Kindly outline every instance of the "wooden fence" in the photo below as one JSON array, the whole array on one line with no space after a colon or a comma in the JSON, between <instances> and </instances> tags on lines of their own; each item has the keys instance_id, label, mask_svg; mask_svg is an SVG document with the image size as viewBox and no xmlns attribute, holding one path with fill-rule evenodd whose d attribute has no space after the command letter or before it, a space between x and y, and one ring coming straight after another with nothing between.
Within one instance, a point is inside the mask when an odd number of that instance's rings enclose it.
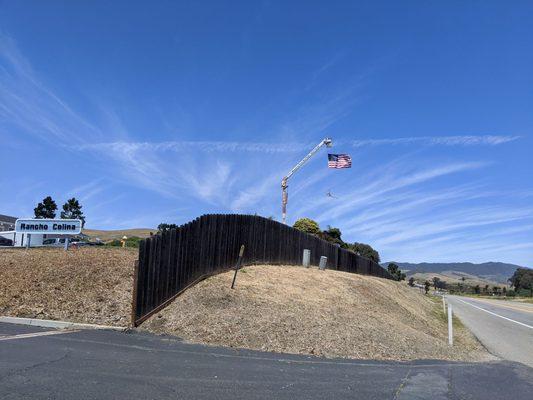
<instances>
[{"instance_id":1,"label":"wooden fence","mask_svg":"<svg viewBox=\"0 0 533 400\"><path fill-rule=\"evenodd\" d=\"M202 216L177 228L166 231L140 241L139 256L135 271L132 316L132 322L135 327L166 306L182 291L208 276L230 269L235 265L241 244L245 246L243 265L258 264L279 264L302 265L303 249L311 249L311 265L319 265L320 256L327 256L327 268L349 272L376 276L391 279L390 274L378 264L312 235L301 232L291 227L263 217L247 215L217 215Z\"/></svg>"}]
</instances>

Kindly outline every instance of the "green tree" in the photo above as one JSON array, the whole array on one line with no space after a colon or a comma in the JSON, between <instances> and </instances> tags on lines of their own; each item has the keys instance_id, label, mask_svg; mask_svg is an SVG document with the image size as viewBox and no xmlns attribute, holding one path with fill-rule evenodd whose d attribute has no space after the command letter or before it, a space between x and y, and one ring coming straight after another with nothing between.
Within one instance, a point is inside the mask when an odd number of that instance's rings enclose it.
<instances>
[{"instance_id":1,"label":"green tree","mask_svg":"<svg viewBox=\"0 0 533 400\"><path fill-rule=\"evenodd\" d=\"M426 280L424 284L425 294L428 294L429 290L431 286L430 282Z\"/></svg>"},{"instance_id":2,"label":"green tree","mask_svg":"<svg viewBox=\"0 0 533 400\"><path fill-rule=\"evenodd\" d=\"M497 295L499 295L500 288L498 286L494 286L493 289L493 293Z\"/></svg>"},{"instance_id":3,"label":"green tree","mask_svg":"<svg viewBox=\"0 0 533 400\"><path fill-rule=\"evenodd\" d=\"M489 289L489 285L488 284L484 286L484 293L487 294L488 294Z\"/></svg>"},{"instance_id":4,"label":"green tree","mask_svg":"<svg viewBox=\"0 0 533 400\"><path fill-rule=\"evenodd\" d=\"M319 224L315 221L309 218L300 218L294 223L293 227L299 230L307 233L316 235L320 234L320 229Z\"/></svg>"},{"instance_id":5,"label":"green tree","mask_svg":"<svg viewBox=\"0 0 533 400\"><path fill-rule=\"evenodd\" d=\"M440 279L441 278L435 277L432 278L434 289L436 290L438 287L439 281L440 283Z\"/></svg>"},{"instance_id":6,"label":"green tree","mask_svg":"<svg viewBox=\"0 0 533 400\"><path fill-rule=\"evenodd\" d=\"M381 262L380 258L379 253L369 245L368 244L360 243L355 242L347 247L355 253L361 256L369 259L377 263Z\"/></svg>"},{"instance_id":7,"label":"green tree","mask_svg":"<svg viewBox=\"0 0 533 400\"><path fill-rule=\"evenodd\" d=\"M51 197L52 196L47 196L42 202L38 203L37 207L34 208L34 212L35 218L44 219L51 219L55 218L56 214L57 206L55 202Z\"/></svg>"},{"instance_id":8,"label":"green tree","mask_svg":"<svg viewBox=\"0 0 533 400\"><path fill-rule=\"evenodd\" d=\"M178 227L176 224L160 223L157 228L159 232L161 232L176 228Z\"/></svg>"},{"instance_id":9,"label":"green tree","mask_svg":"<svg viewBox=\"0 0 533 400\"><path fill-rule=\"evenodd\" d=\"M414 277L410 277L408 282L409 286L413 287L414 285L414 281L415 281Z\"/></svg>"},{"instance_id":10,"label":"green tree","mask_svg":"<svg viewBox=\"0 0 533 400\"><path fill-rule=\"evenodd\" d=\"M397 264L393 263L389 263L387 267L388 272L392 275L396 275L399 270L399 266Z\"/></svg>"},{"instance_id":11,"label":"green tree","mask_svg":"<svg viewBox=\"0 0 533 400\"><path fill-rule=\"evenodd\" d=\"M328 230L326 231L329 236L334 239L341 241L341 238L342 234L339 228L328 226Z\"/></svg>"},{"instance_id":12,"label":"green tree","mask_svg":"<svg viewBox=\"0 0 533 400\"><path fill-rule=\"evenodd\" d=\"M394 263L389 263L387 267L388 272L392 275L395 280L400 281L405 280L406 275L400 270L398 265Z\"/></svg>"},{"instance_id":13,"label":"green tree","mask_svg":"<svg viewBox=\"0 0 533 400\"><path fill-rule=\"evenodd\" d=\"M523 277L521 282L522 288L522 289L529 290L530 292L530 296L533 297L533 270L529 270L527 274Z\"/></svg>"},{"instance_id":14,"label":"green tree","mask_svg":"<svg viewBox=\"0 0 533 400\"><path fill-rule=\"evenodd\" d=\"M480 285L478 284L474 286L474 292L475 294L479 294L480 292Z\"/></svg>"},{"instance_id":15,"label":"green tree","mask_svg":"<svg viewBox=\"0 0 533 400\"><path fill-rule=\"evenodd\" d=\"M85 224L85 217L82 211L82 207L77 199L73 198L67 200L67 202L62 206L63 210L61 213L61 219L80 219L82 223L83 228Z\"/></svg>"},{"instance_id":16,"label":"green tree","mask_svg":"<svg viewBox=\"0 0 533 400\"><path fill-rule=\"evenodd\" d=\"M345 247L345 244L341 238L342 234L339 228L335 228L328 225L328 229L322 232L321 231L320 237L323 239L332 243L340 245L341 247Z\"/></svg>"},{"instance_id":17,"label":"green tree","mask_svg":"<svg viewBox=\"0 0 533 400\"><path fill-rule=\"evenodd\" d=\"M518 268L513 275L509 280L517 293L521 290L529 290L532 297L533 297L533 270L526 268Z\"/></svg>"}]
</instances>

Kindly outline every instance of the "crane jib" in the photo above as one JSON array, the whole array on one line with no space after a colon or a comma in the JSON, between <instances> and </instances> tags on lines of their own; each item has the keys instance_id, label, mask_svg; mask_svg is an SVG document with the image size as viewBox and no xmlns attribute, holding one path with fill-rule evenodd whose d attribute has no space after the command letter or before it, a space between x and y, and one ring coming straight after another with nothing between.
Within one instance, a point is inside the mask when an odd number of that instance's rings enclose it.
<instances>
[{"instance_id":1,"label":"crane jib","mask_svg":"<svg viewBox=\"0 0 533 400\"><path fill-rule=\"evenodd\" d=\"M282 185L282 221L285 225L286 221L286 205L288 201L287 184L288 179L306 163L313 155L319 151L321 147L325 145L328 147L332 147L332 140L329 138L325 138L316 146L298 163L291 170L282 180L281 187Z\"/></svg>"}]
</instances>

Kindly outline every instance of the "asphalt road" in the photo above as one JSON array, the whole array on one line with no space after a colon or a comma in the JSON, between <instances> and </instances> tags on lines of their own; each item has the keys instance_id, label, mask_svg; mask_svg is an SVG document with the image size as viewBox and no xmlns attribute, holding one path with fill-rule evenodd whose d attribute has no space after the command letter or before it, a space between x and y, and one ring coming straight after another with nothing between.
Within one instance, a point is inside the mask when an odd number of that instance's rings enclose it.
<instances>
[{"instance_id":1,"label":"asphalt road","mask_svg":"<svg viewBox=\"0 0 533 400\"><path fill-rule=\"evenodd\" d=\"M0 398L5 399L260 399L479 399L495 398L530 399L533 392L533 370L521 364L502 361L481 364L422 361L404 363L388 362L336 360L228 349L186 344L172 338L136 333L124 333L109 331L85 331L69 332L0 323Z\"/></svg>"},{"instance_id":2,"label":"asphalt road","mask_svg":"<svg viewBox=\"0 0 533 400\"><path fill-rule=\"evenodd\" d=\"M520 362L533 367L533 304L522 303L500 300L477 299L455 296L447 296L449 301L455 313L461 320L476 336L491 353L506 360Z\"/></svg>"}]
</instances>

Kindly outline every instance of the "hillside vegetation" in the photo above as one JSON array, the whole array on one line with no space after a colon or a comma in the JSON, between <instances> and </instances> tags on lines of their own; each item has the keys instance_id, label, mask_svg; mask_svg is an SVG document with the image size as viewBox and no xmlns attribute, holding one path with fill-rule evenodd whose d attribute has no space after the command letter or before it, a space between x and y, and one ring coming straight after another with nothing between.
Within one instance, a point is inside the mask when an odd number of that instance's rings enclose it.
<instances>
[{"instance_id":1,"label":"hillside vegetation","mask_svg":"<svg viewBox=\"0 0 533 400\"><path fill-rule=\"evenodd\" d=\"M420 273L408 274L408 276L413 276L418 282L422 283L426 281L432 282L432 278L436 277L445 282L449 285L452 284L456 285L461 284L465 286L473 287L477 285L481 287L487 285L491 288L495 286L504 287L509 288L509 283L505 284L500 283L462 272L456 271L443 271L439 273Z\"/></svg>"},{"instance_id":2,"label":"hillside vegetation","mask_svg":"<svg viewBox=\"0 0 533 400\"><path fill-rule=\"evenodd\" d=\"M506 284L508 280L519 266L517 265L499 262L489 262L477 264L467 262L447 263L416 263L394 262L405 272L407 272L407 276L411 276L417 273L443 273L447 271L451 271L468 274L480 278L480 280L495 283ZM389 262L381 264L386 267Z\"/></svg>"},{"instance_id":3,"label":"hillside vegetation","mask_svg":"<svg viewBox=\"0 0 533 400\"><path fill-rule=\"evenodd\" d=\"M134 229L114 230L103 230L87 229L83 229L83 233L89 236L93 240L97 238L103 241L108 241L116 239L121 239L123 236L145 238L150 236L150 232L157 233L157 229L141 228Z\"/></svg>"},{"instance_id":4,"label":"hillside vegetation","mask_svg":"<svg viewBox=\"0 0 533 400\"><path fill-rule=\"evenodd\" d=\"M446 324L440 304L404 283L330 270L322 271L291 266L252 266L239 271L235 290L230 289L233 272L228 272L209 278L186 291L168 307L141 325L141 329L180 336L191 342L272 351L339 357L405 360L422 358L427 359L477 360L486 358L486 354L476 340L459 324L456 329L456 347L448 348Z\"/></svg>"}]
</instances>

